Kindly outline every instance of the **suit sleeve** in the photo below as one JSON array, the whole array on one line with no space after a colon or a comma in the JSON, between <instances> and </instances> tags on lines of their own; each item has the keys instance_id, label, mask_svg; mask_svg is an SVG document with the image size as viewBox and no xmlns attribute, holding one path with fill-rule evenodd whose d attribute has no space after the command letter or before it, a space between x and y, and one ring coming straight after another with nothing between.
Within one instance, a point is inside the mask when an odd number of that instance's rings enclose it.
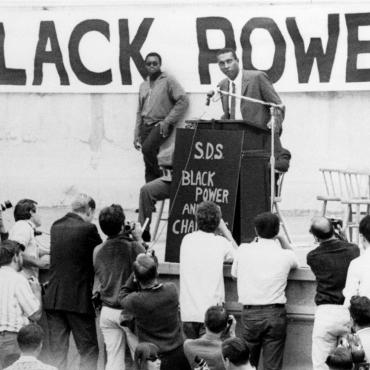
<instances>
[{"instance_id":1,"label":"suit sleeve","mask_svg":"<svg viewBox=\"0 0 370 370\"><path fill-rule=\"evenodd\" d=\"M276 126L276 131L280 131L282 127L282 123L285 117L285 106L283 105L281 100L274 88L266 73L262 73L260 74L259 75L259 80L261 92L264 101L265 101L277 104L282 105L282 107L277 109Z\"/></svg>"},{"instance_id":2,"label":"suit sleeve","mask_svg":"<svg viewBox=\"0 0 370 370\"><path fill-rule=\"evenodd\" d=\"M98 245L102 243L102 240L98 232L97 227L93 224L91 224L91 229L89 235L89 244L92 248L93 249Z\"/></svg>"}]
</instances>

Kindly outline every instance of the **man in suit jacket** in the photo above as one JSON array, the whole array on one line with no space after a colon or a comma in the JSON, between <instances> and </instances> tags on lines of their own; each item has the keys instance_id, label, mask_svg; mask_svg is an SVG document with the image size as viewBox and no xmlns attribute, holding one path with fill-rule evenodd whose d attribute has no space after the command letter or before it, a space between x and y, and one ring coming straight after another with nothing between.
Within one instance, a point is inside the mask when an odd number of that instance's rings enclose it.
<instances>
[{"instance_id":1,"label":"man in suit jacket","mask_svg":"<svg viewBox=\"0 0 370 370\"><path fill-rule=\"evenodd\" d=\"M239 61L234 50L230 48L220 49L217 55L218 64L221 70L227 77L219 83L219 89L228 93L232 93L280 105L276 110L276 117L275 126L276 132L280 133L285 113L285 108L282 104L281 100L276 92L267 75L263 72L255 70L241 70L239 66ZM221 94L221 100L224 113L222 119L241 119L262 128L271 128L271 120L270 107L262 104L236 98L236 101L229 95ZM233 83L235 84L233 90Z\"/></svg>"},{"instance_id":2,"label":"man in suit jacket","mask_svg":"<svg viewBox=\"0 0 370 370\"><path fill-rule=\"evenodd\" d=\"M91 197L85 194L79 194L72 204L72 211L54 223L51 228L51 253L50 280L44 298L44 305L48 319L50 342L50 349L54 365L60 370L67 369L67 358L69 343L69 335L72 331L80 357L80 369L92 370L96 369L98 354L98 347L96 331L94 310L91 301L94 272L92 259L94 247L102 242L95 225L91 223L95 209L95 202Z\"/></svg>"}]
</instances>

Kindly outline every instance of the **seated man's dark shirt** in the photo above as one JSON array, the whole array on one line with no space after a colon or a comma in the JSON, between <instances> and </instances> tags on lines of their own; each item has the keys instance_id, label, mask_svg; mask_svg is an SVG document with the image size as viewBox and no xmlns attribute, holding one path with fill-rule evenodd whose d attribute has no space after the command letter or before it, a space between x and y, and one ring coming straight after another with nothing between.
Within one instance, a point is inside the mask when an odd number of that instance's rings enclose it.
<instances>
[{"instance_id":1,"label":"seated man's dark shirt","mask_svg":"<svg viewBox=\"0 0 370 370\"><path fill-rule=\"evenodd\" d=\"M359 248L354 244L337 239L334 239L323 242L315 249L308 253L307 258L307 263L316 277L317 283L317 290L315 298L316 305L327 304L336 304L340 305L344 303L344 298L342 291L345 285L349 263L360 254Z\"/></svg>"},{"instance_id":2,"label":"seated man's dark shirt","mask_svg":"<svg viewBox=\"0 0 370 370\"><path fill-rule=\"evenodd\" d=\"M179 312L179 301L177 289L174 283L169 283L159 284L149 289L144 289L137 291L132 276L121 289L120 298L120 302L125 311L134 316L136 325L139 342L149 342L155 344L159 348L161 353L165 353L173 350L179 347L183 344L183 336Z\"/></svg>"}]
</instances>

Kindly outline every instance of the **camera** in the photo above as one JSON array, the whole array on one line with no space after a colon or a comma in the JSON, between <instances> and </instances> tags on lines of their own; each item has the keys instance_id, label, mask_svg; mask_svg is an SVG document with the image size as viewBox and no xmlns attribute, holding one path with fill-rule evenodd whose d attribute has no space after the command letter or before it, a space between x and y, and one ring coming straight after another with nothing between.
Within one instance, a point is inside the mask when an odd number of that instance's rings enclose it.
<instances>
[{"instance_id":1,"label":"camera","mask_svg":"<svg viewBox=\"0 0 370 370\"><path fill-rule=\"evenodd\" d=\"M341 230L343 226L343 220L334 218L331 218L329 219L335 230Z\"/></svg>"},{"instance_id":2,"label":"camera","mask_svg":"<svg viewBox=\"0 0 370 370\"><path fill-rule=\"evenodd\" d=\"M2 204L0 204L2 212L3 211L6 211L4 210L9 209L13 207L12 203L8 200L7 200Z\"/></svg>"},{"instance_id":3,"label":"camera","mask_svg":"<svg viewBox=\"0 0 370 370\"><path fill-rule=\"evenodd\" d=\"M130 222L128 221L124 224L123 229L123 233L128 234L130 234L135 228L135 224L134 222Z\"/></svg>"},{"instance_id":4,"label":"camera","mask_svg":"<svg viewBox=\"0 0 370 370\"><path fill-rule=\"evenodd\" d=\"M341 240L346 241L347 241L347 239L343 231L343 220L335 218L329 218L330 221L334 229L334 233L335 237Z\"/></svg>"}]
</instances>

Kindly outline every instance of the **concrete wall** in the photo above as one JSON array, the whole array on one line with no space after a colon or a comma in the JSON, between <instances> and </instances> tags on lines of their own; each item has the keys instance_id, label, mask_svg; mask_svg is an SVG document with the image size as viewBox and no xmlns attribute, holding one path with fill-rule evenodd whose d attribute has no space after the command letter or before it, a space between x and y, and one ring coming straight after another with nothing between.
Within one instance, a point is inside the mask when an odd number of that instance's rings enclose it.
<instances>
[{"instance_id":1,"label":"concrete wall","mask_svg":"<svg viewBox=\"0 0 370 370\"><path fill-rule=\"evenodd\" d=\"M137 204L139 188L143 182L143 165L140 153L135 150L132 144L137 95L133 94L0 94L0 159L1 163L0 200L9 198L15 201L26 196L36 199L44 206L68 204L71 195L77 191L85 191L93 194L101 205L114 201L123 203L125 207L134 208ZM282 143L293 153L291 168L285 180L282 209L314 209L320 206L314 197L323 190L318 168L327 166L369 169L370 145L370 104L370 91L355 92L295 93L281 94L287 109ZM198 118L204 113L203 118L220 116L220 103L213 103L206 113L204 94L190 94L191 107L187 118Z\"/></svg>"},{"instance_id":2,"label":"concrete wall","mask_svg":"<svg viewBox=\"0 0 370 370\"><path fill-rule=\"evenodd\" d=\"M287 337L284 356L284 370L312 370L311 357L311 339L315 307L314 302L314 296L316 289L316 281L310 269L303 268L295 270L290 274L286 293L288 301L287 303L288 321ZM237 335L240 335L241 329L240 317L241 307L237 302L237 297L236 282L231 278L230 271L230 266L225 265L224 272L225 279L226 305L229 311L236 317L238 322L237 329ZM179 264L162 263L159 268L161 280L174 282L178 284L179 280ZM258 370L262 370L261 366Z\"/></svg>"}]
</instances>

